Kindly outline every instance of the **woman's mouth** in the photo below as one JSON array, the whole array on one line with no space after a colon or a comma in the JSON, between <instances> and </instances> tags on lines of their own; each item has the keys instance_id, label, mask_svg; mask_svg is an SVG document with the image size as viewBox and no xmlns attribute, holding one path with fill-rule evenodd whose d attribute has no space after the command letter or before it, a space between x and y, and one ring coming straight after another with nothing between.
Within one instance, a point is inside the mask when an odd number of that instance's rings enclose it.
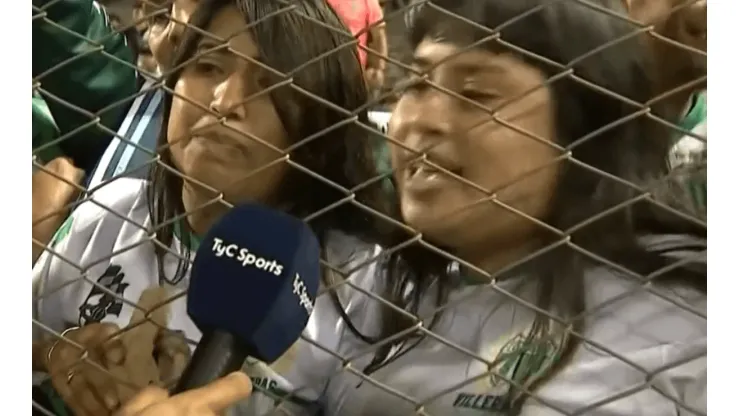
<instances>
[{"instance_id":1,"label":"woman's mouth","mask_svg":"<svg viewBox=\"0 0 740 416\"><path fill-rule=\"evenodd\" d=\"M461 176L462 170L457 168L450 170L443 167L438 168L426 162L417 162L408 167L405 171L405 183L408 190L416 192L427 191L432 190L448 182L458 180L452 175Z\"/></svg>"}]
</instances>

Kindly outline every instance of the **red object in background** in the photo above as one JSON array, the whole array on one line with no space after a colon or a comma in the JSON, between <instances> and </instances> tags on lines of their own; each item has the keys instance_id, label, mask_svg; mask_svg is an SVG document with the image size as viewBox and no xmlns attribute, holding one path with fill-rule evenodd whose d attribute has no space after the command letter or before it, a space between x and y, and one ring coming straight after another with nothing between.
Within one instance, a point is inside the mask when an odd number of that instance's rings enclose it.
<instances>
[{"instance_id":1,"label":"red object in background","mask_svg":"<svg viewBox=\"0 0 740 416\"><path fill-rule=\"evenodd\" d=\"M383 18L382 10L378 0L326 0L341 18L350 31L358 40L358 44L362 46L367 46L368 35L366 29L368 26ZM359 56L363 69L366 67L367 57L366 51L358 46Z\"/></svg>"}]
</instances>

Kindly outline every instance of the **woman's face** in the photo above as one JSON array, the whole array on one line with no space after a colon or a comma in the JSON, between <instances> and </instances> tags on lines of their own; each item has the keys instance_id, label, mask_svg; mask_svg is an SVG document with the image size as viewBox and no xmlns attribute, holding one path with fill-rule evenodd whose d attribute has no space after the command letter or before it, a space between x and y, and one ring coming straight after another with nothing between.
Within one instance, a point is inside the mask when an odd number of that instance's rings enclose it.
<instances>
[{"instance_id":1,"label":"woman's face","mask_svg":"<svg viewBox=\"0 0 740 416\"><path fill-rule=\"evenodd\" d=\"M655 33L671 40L703 52L707 52L707 0L695 0L691 2L684 0L624 0L625 5L629 12L630 17L646 25L653 25ZM657 58L661 75L667 79L667 88L673 89L682 84L698 79L706 74L707 59L706 55L679 47L663 39L652 35L647 38Z\"/></svg>"},{"instance_id":2,"label":"woman's face","mask_svg":"<svg viewBox=\"0 0 740 416\"><path fill-rule=\"evenodd\" d=\"M173 0L170 13L172 20L163 15L161 18L153 19L145 37L154 60L158 65L160 69L166 69L172 60L175 48L181 41L186 27L185 25L195 10L199 0Z\"/></svg>"},{"instance_id":3,"label":"woman's face","mask_svg":"<svg viewBox=\"0 0 740 416\"><path fill-rule=\"evenodd\" d=\"M288 168L286 164L279 161L283 154L281 150L289 146L287 135L269 95L265 90L266 71L242 57L258 58L258 48L252 36L245 29L244 19L235 6L227 6L216 13L207 30L215 37L228 40L228 47L208 52L225 43L204 35L199 42L195 56L183 70L176 84L167 130L168 143L174 164L181 173L223 193L226 200L233 203L255 200L269 204L275 190ZM186 179L183 197L185 202L205 202L215 197L215 193Z\"/></svg>"},{"instance_id":4,"label":"woman's face","mask_svg":"<svg viewBox=\"0 0 740 416\"><path fill-rule=\"evenodd\" d=\"M540 227L523 216L542 217L546 213L555 187L557 170L556 159L561 152L552 144L554 130L552 98L548 89L542 86L545 79L540 71L511 55L497 54L477 49L464 51L449 43L423 40L415 50L414 67L427 75L435 85L478 103L482 107L497 109L494 115L503 121L497 121L484 110L420 81L403 93L393 113L388 134L410 149L421 151L428 149L426 159L450 171L451 175L424 164L407 162L416 155L396 145L392 145L392 159L404 220L430 240L457 250L462 255L481 244L491 250L491 243L524 238ZM503 208L491 202L480 202L494 191L498 200L511 208Z\"/></svg>"},{"instance_id":5,"label":"woman's face","mask_svg":"<svg viewBox=\"0 0 740 416\"><path fill-rule=\"evenodd\" d=\"M150 42L151 38L163 29L166 25L168 20L166 16L156 12L166 7L166 0L136 0L133 5L132 14L133 21L136 22L136 29L144 43L139 46L137 67L151 74L158 74L159 70L158 65L151 51Z\"/></svg>"}]
</instances>

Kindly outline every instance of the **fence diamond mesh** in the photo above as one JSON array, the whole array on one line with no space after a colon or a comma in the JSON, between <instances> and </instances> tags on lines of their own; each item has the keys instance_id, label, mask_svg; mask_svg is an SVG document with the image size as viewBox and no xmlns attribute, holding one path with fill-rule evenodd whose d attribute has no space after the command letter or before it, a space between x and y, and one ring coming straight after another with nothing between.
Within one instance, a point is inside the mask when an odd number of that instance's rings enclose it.
<instances>
[{"instance_id":1,"label":"fence diamond mesh","mask_svg":"<svg viewBox=\"0 0 740 416\"><path fill-rule=\"evenodd\" d=\"M366 0L331 6L320 0L206 0L143 1L115 7L116 17L91 0L33 1L34 194L34 371L44 399L34 396L34 408L42 414L112 414L146 384L175 385L200 337L183 306L197 235L235 203L255 199L305 219L317 231L324 245L323 280L313 317L301 340L272 366L250 361L244 365L254 384L253 397L233 408L234 414L275 414L408 415L492 414L569 415L706 414L706 0L436 0L382 2L383 16L352 36L341 23L364 19ZM111 360L103 348L114 340L124 346L123 359ZM372 48L385 32L389 55ZM112 391L112 403L91 392ZM382 71L381 84L367 74Z\"/></svg>"}]
</instances>

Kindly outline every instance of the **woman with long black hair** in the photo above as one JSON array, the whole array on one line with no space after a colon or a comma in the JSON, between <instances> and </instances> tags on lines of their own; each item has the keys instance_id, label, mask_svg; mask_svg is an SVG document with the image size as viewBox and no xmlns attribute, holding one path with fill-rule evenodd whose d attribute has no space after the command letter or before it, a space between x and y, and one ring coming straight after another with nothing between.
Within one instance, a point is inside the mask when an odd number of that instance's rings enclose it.
<instances>
[{"instance_id":1,"label":"woman with long black hair","mask_svg":"<svg viewBox=\"0 0 740 416\"><path fill-rule=\"evenodd\" d=\"M301 218L308 218L324 249L325 257L339 263L378 240L383 226L373 210L382 211L389 201L377 180L367 113L363 109L369 98L355 49L341 47L350 37L338 17L323 0L308 0L293 4L260 0L201 0L189 23L202 30L188 30L169 69L161 134L149 181L128 178L114 179L91 192L91 200L80 205L56 236L54 245L37 262L34 271L34 319L43 325L34 325L34 370L49 373L54 389L77 416L111 414L140 388L150 383L163 384L179 377L190 352L187 344L159 340L183 335L194 346L201 334L187 316L183 294L187 288L190 266L200 238L234 203L257 202ZM111 340L111 336L131 323L124 337ZM62 334L69 342L44 333L43 329ZM87 348L85 363L78 344ZM344 122L350 113L356 122ZM134 360L129 351L139 351Z\"/></svg>"},{"instance_id":2,"label":"woman with long black hair","mask_svg":"<svg viewBox=\"0 0 740 416\"><path fill-rule=\"evenodd\" d=\"M331 297L320 298L293 367L270 376L277 384L267 401L257 389L243 409L244 414L271 414L276 402L290 414L359 415L470 415L487 414L558 415L563 414L664 416L706 413L706 225L690 215L691 197L669 180L666 156L672 144L672 132L658 119L667 117L660 106L644 107L652 97L650 56L631 25L619 17L625 12L621 1L475 0L432 0L417 10L410 33L416 72L395 107L388 134L399 143L391 148L401 218L419 234L403 235L385 257L354 273L338 291L347 316L339 316ZM246 371L260 375L270 370L255 362ZM279 389L286 399L275 401Z\"/></svg>"}]
</instances>

